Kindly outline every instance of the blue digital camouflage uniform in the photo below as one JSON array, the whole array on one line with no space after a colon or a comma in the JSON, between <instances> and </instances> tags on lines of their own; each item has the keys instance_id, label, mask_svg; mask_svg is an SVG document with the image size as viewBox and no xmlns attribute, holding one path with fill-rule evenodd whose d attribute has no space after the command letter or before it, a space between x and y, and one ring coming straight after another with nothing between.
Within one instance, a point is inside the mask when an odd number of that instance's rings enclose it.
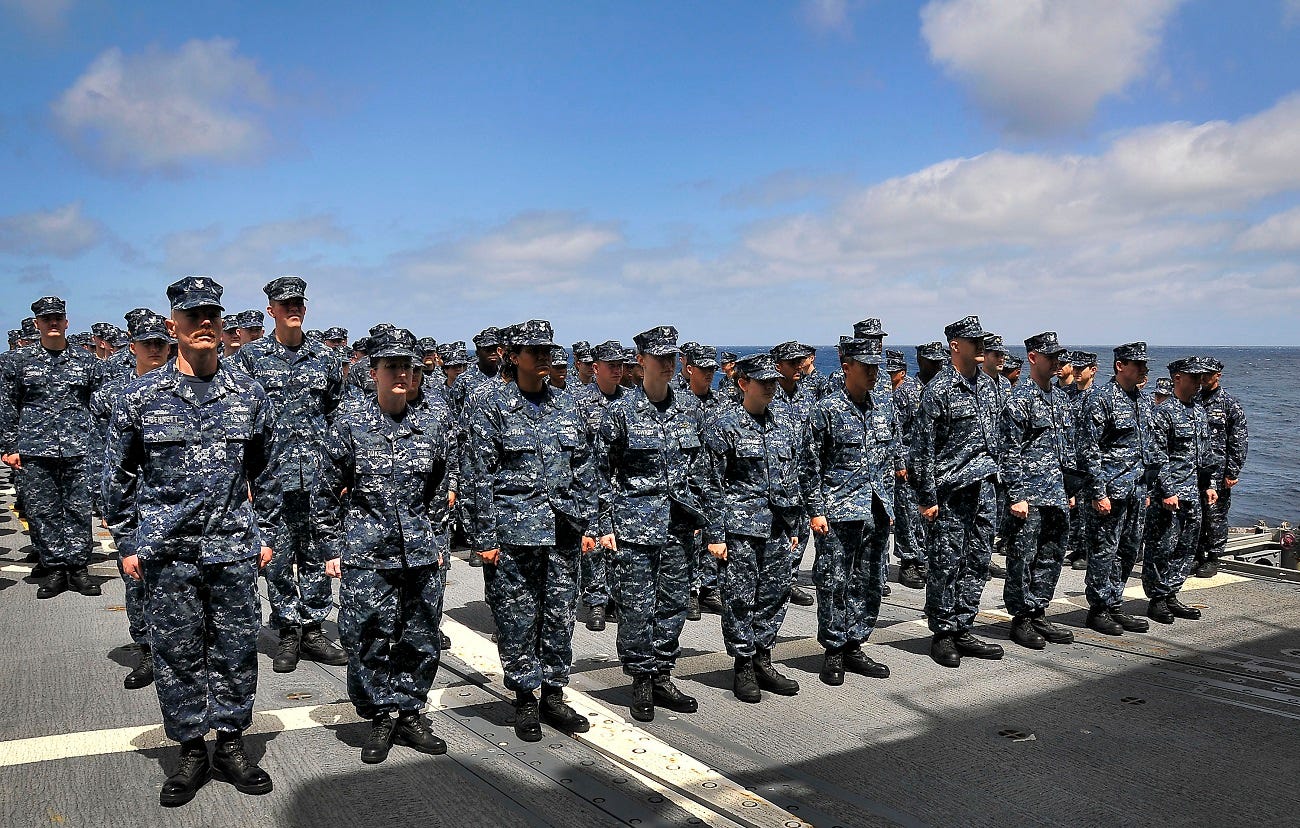
<instances>
[{"instance_id":1,"label":"blue digital camouflage uniform","mask_svg":"<svg viewBox=\"0 0 1300 828\"><path fill-rule=\"evenodd\" d=\"M241 347L231 362L248 374L264 389L275 411L276 451L270 458L266 483L261 490L266 497L254 504L259 516L273 529L265 542L276 551L265 573L271 612L268 624L274 629L322 623L327 617L333 604L332 586L324 571L324 556L310 518L313 498L330 496L321 487L322 446L330 423L340 403L343 389L343 372L338 356L321 342L305 339L296 350L279 343L273 331Z\"/></svg>"},{"instance_id":2,"label":"blue digital camouflage uniform","mask_svg":"<svg viewBox=\"0 0 1300 828\"><path fill-rule=\"evenodd\" d=\"M800 377L799 384L809 395L814 403L836 390L832 387L828 377L820 372L814 365L809 373Z\"/></svg>"},{"instance_id":3,"label":"blue digital camouflage uniform","mask_svg":"<svg viewBox=\"0 0 1300 828\"><path fill-rule=\"evenodd\" d=\"M738 404L722 408L704 427L704 439L711 467L705 482L706 544L727 543L727 557L719 565L719 585L723 603L722 628L727 652L734 657L753 657L757 650L771 650L788 608L791 586L792 551L789 543L806 521L798 479L799 438L788 419L769 410L757 419Z\"/></svg>"},{"instance_id":4,"label":"blue digital camouflage uniform","mask_svg":"<svg viewBox=\"0 0 1300 828\"><path fill-rule=\"evenodd\" d=\"M1006 486L1003 478L1000 473L998 478L995 482L995 495L997 506L995 510L994 527L995 537L1006 536L1005 523L1009 514L1008 509L1010 501L1007 496ZM1012 386L1009 380L999 373L995 376L990 376L995 392L995 424L1000 416L1012 392ZM1001 451L999 446L998 460L1000 466L1001 460ZM1002 341L998 336L997 341Z\"/></svg>"},{"instance_id":5,"label":"blue digital camouflage uniform","mask_svg":"<svg viewBox=\"0 0 1300 828\"><path fill-rule=\"evenodd\" d=\"M603 547L599 547L580 558L579 589L582 602L587 607L603 606L611 602L616 591L615 575L608 563L609 556ZM624 397L626 389L620 385L615 387L614 395L606 396L600 389L597 382L593 382L572 392L576 406L583 420L590 440L594 443L606 410L610 404ZM602 498L597 508L602 512L607 511L608 505L603 500L607 493L603 491L597 494Z\"/></svg>"},{"instance_id":6,"label":"blue digital camouflage uniform","mask_svg":"<svg viewBox=\"0 0 1300 828\"><path fill-rule=\"evenodd\" d=\"M602 493L599 535L614 534L618 549L612 554L619 619L617 646L624 671L630 675L670 674L680 651L679 636L686 616L696 532L703 527L704 519L700 496L704 460L700 434L702 420L700 407L681 398L693 396L690 392L670 389L664 411L650 402L642 388L632 389L607 407L595 443L595 463Z\"/></svg>"},{"instance_id":7,"label":"blue digital camouflage uniform","mask_svg":"<svg viewBox=\"0 0 1300 828\"><path fill-rule=\"evenodd\" d=\"M1238 479L1246 461L1249 440L1246 416L1239 400L1220 386L1213 391L1201 391L1200 402L1206 411L1210 429L1211 449L1216 467L1215 479L1219 481L1218 500L1215 504L1206 506L1198 552L1198 560L1216 560L1223 556L1227 537L1227 516L1231 503L1231 489L1222 481ZM1217 362L1207 367L1222 369L1222 365Z\"/></svg>"},{"instance_id":8,"label":"blue digital camouflage uniform","mask_svg":"<svg viewBox=\"0 0 1300 828\"><path fill-rule=\"evenodd\" d=\"M914 475L909 467L907 478L895 477L894 496L895 500L894 549L900 565L919 565L925 561L924 551L926 547L925 522L919 515L919 507L913 483ZM910 450L914 422L920 410L920 404L923 387L915 376L908 376L893 390L892 399L896 429L903 455L910 465Z\"/></svg>"},{"instance_id":9,"label":"blue digital camouflage uniform","mask_svg":"<svg viewBox=\"0 0 1300 828\"><path fill-rule=\"evenodd\" d=\"M949 363L926 386L915 422L910 451L910 467L914 473L919 506L923 509L939 505L938 517L927 527L929 561L926 602L929 629L936 634L960 634L971 629L978 609L992 550L998 442L995 387L989 377L977 369L973 378L962 377Z\"/></svg>"},{"instance_id":10,"label":"blue digital camouflage uniform","mask_svg":"<svg viewBox=\"0 0 1300 828\"><path fill-rule=\"evenodd\" d=\"M567 685L571 665L577 570L581 536L592 531L596 516L596 483L586 425L567 391L546 386L539 407L528 401L513 382L489 392L472 413L468 456L475 503L471 533L476 552L500 549L500 557L487 584L487 599L498 627L498 646L507 688L515 691Z\"/></svg>"},{"instance_id":11,"label":"blue digital camouflage uniform","mask_svg":"<svg viewBox=\"0 0 1300 828\"><path fill-rule=\"evenodd\" d=\"M718 568L718 560L708 553L702 532L694 537L695 552L691 578L692 591L698 594L703 590L712 590L717 588ZM682 395L682 403L699 406L702 425L712 418L720 408L735 404L733 400L716 388L710 388L705 397L698 397L688 391Z\"/></svg>"},{"instance_id":12,"label":"blue digital camouflage uniform","mask_svg":"<svg viewBox=\"0 0 1300 828\"><path fill-rule=\"evenodd\" d=\"M1001 476L1009 504L1027 502L1028 514L1024 519L1007 512L1007 572L1003 595L1007 610L1016 616L1035 617L1043 615L1059 580L1068 534L1068 498L1065 491L1063 469L1075 467L1074 423L1066 394L1050 384L1046 392L1031 380L1017 385L1000 415L1002 457Z\"/></svg>"},{"instance_id":13,"label":"blue digital camouflage uniform","mask_svg":"<svg viewBox=\"0 0 1300 828\"><path fill-rule=\"evenodd\" d=\"M102 484L107 519L122 556L139 555L146 594L146 621L152 635L154 669L165 733L177 742L200 738L211 729L237 734L250 726L257 679L256 637L261 622L256 580L263 535L248 497L250 482L256 497L274 435L271 407L263 389L243 373L220 366L205 399L200 401L173 361L129 386L116 404L108 433Z\"/></svg>"},{"instance_id":14,"label":"blue digital camouflage uniform","mask_svg":"<svg viewBox=\"0 0 1300 828\"><path fill-rule=\"evenodd\" d=\"M1212 451L1209 425L1205 409L1194 401L1189 405L1184 404L1174 395L1154 408L1151 431L1154 464L1158 467L1147 523L1143 554L1142 582L1147 597L1153 601L1177 595L1193 567L1200 530L1204 492L1221 484ZM1160 502L1169 497L1178 497L1177 509L1171 511Z\"/></svg>"},{"instance_id":15,"label":"blue digital camouflage uniform","mask_svg":"<svg viewBox=\"0 0 1300 828\"><path fill-rule=\"evenodd\" d=\"M894 505L893 497L895 472L901 459L891 402L877 403L869 391L865 405L860 407L843 390L834 392L814 404L801 458L800 478L806 511L811 517L824 516L830 524L830 533L818 537L812 577L818 592L818 641L829 650L851 647L866 641L875 627L881 601L885 559Z\"/></svg>"},{"instance_id":16,"label":"blue digital camouflage uniform","mask_svg":"<svg viewBox=\"0 0 1300 828\"><path fill-rule=\"evenodd\" d=\"M455 458L445 419L436 412L409 407L397 420L381 411L376 400L336 418L325 442L323 476L329 492L348 491L343 499L335 495L317 515L326 557L341 559L339 636L348 654L348 693L359 715L370 719L386 713L416 713L423 709L440 661L439 634L443 587L438 568L447 553L446 524L449 461Z\"/></svg>"},{"instance_id":17,"label":"blue digital camouflage uniform","mask_svg":"<svg viewBox=\"0 0 1300 828\"><path fill-rule=\"evenodd\" d=\"M786 418L794 433L797 447L803 445L813 405L815 401L812 390L797 383L793 393L787 393L778 382L774 397L770 405L770 410L777 416ZM796 527L795 534L798 540L798 547L791 559L792 582L797 584L799 571L809 544L810 530L806 524L801 524Z\"/></svg>"},{"instance_id":18,"label":"blue digital camouflage uniform","mask_svg":"<svg viewBox=\"0 0 1300 828\"><path fill-rule=\"evenodd\" d=\"M17 453L21 456L24 513L32 528L32 538L42 565L49 569L79 569L87 566L92 549L90 464L86 460L100 445L90 417L90 397L103 381L100 361L80 347L70 345L56 354L37 344L18 349L6 363L0 398L0 450L5 454Z\"/></svg>"},{"instance_id":19,"label":"blue digital camouflage uniform","mask_svg":"<svg viewBox=\"0 0 1300 828\"><path fill-rule=\"evenodd\" d=\"M1084 498L1093 537L1087 566L1085 594L1090 607L1097 610L1119 611L1122 607L1124 586L1141 552L1147 515L1148 469L1154 469L1151 441L1152 408L1149 396L1139 387L1129 394L1113 379L1095 390L1085 402L1078 430L1080 463L1087 480ZM1093 505L1103 498L1110 498L1110 514L1099 515Z\"/></svg>"}]
</instances>

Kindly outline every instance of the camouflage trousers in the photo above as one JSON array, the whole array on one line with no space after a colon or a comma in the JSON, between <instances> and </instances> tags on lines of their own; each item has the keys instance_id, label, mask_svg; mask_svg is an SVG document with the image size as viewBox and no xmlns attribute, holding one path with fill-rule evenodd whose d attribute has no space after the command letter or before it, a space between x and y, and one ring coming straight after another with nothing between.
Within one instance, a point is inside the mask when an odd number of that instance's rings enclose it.
<instances>
[{"instance_id":1,"label":"camouflage trousers","mask_svg":"<svg viewBox=\"0 0 1300 828\"><path fill-rule=\"evenodd\" d=\"M972 628L979 607L991 556L996 505L993 481L984 481L939 494L939 516L928 526L928 572L925 608L930 630L936 634L960 634Z\"/></svg>"},{"instance_id":2,"label":"camouflage trousers","mask_svg":"<svg viewBox=\"0 0 1300 828\"><path fill-rule=\"evenodd\" d=\"M1098 514L1090 502L1079 507L1087 514L1088 534L1093 538L1085 578L1085 595L1090 608L1102 610L1119 610L1122 606L1125 585L1141 552L1147 512L1144 495L1137 491L1126 497L1110 497L1111 511L1106 515Z\"/></svg>"},{"instance_id":3,"label":"camouflage trousers","mask_svg":"<svg viewBox=\"0 0 1300 828\"><path fill-rule=\"evenodd\" d=\"M444 585L438 565L395 569L343 568L340 587L339 633L341 643L348 653L347 687L349 696L359 716L370 720L383 713L418 712L424 708L440 662L439 628Z\"/></svg>"},{"instance_id":4,"label":"camouflage trousers","mask_svg":"<svg viewBox=\"0 0 1300 828\"><path fill-rule=\"evenodd\" d=\"M926 542L925 535L925 520L920 517L918 501L915 490L909 482L901 478L895 477L894 485L895 505L895 521L893 529L894 545L894 554L900 565L919 564L924 554Z\"/></svg>"},{"instance_id":5,"label":"camouflage trousers","mask_svg":"<svg viewBox=\"0 0 1300 828\"><path fill-rule=\"evenodd\" d=\"M889 517L880 500L873 496L873 521L831 522L829 534L817 536L812 578L817 590L818 641L828 650L866 642L875 627L882 598L882 566L889 534Z\"/></svg>"},{"instance_id":6,"label":"camouflage trousers","mask_svg":"<svg viewBox=\"0 0 1300 828\"><path fill-rule=\"evenodd\" d=\"M135 645L150 646L149 630L145 613L145 584L143 580L137 580L126 573L122 567L121 560L119 557L117 562L120 575L124 583L124 602L130 636Z\"/></svg>"},{"instance_id":7,"label":"camouflage trousers","mask_svg":"<svg viewBox=\"0 0 1300 828\"><path fill-rule=\"evenodd\" d=\"M1231 488L1221 484L1217 489L1218 499L1215 504L1203 507L1203 517L1196 558L1199 563L1208 559L1217 560L1224 556L1228 533L1227 515L1231 504Z\"/></svg>"},{"instance_id":8,"label":"camouflage trousers","mask_svg":"<svg viewBox=\"0 0 1300 828\"><path fill-rule=\"evenodd\" d=\"M497 565L485 564L485 573L491 570L486 593L498 630L498 646L505 686L512 691L537 689L540 685L559 687L568 683L573 654L572 641L576 612L576 585L580 539L570 530L561 532L557 546L518 546L502 543Z\"/></svg>"},{"instance_id":9,"label":"camouflage trousers","mask_svg":"<svg viewBox=\"0 0 1300 828\"><path fill-rule=\"evenodd\" d=\"M54 458L22 456L25 515L32 529L31 535L43 565L49 568L80 568L88 565L92 549L90 485L84 458Z\"/></svg>"},{"instance_id":10,"label":"camouflage trousers","mask_svg":"<svg viewBox=\"0 0 1300 828\"><path fill-rule=\"evenodd\" d=\"M260 605L256 588L257 558L210 564L181 561L142 560L145 591L145 620L152 633L152 652L156 685L166 736L179 742L201 737L211 730L228 733L239 733L250 726L257 682L257 635L260 624Z\"/></svg>"},{"instance_id":11,"label":"camouflage trousers","mask_svg":"<svg viewBox=\"0 0 1300 828\"><path fill-rule=\"evenodd\" d=\"M265 571L268 599L271 607L269 626L276 629L323 623L334 605L331 580L325 573L318 540L310 519L312 496L308 491L283 491L273 537L266 542L274 548L274 554Z\"/></svg>"},{"instance_id":12,"label":"camouflage trousers","mask_svg":"<svg viewBox=\"0 0 1300 828\"><path fill-rule=\"evenodd\" d=\"M1068 533L1068 547L1072 554L1071 560L1086 558L1091 554L1092 541L1089 536L1088 527L1087 503L1079 502L1068 511L1069 528Z\"/></svg>"},{"instance_id":13,"label":"camouflage trousers","mask_svg":"<svg viewBox=\"0 0 1300 828\"><path fill-rule=\"evenodd\" d=\"M1154 497L1148 513L1144 544L1142 582L1147 597L1152 600L1167 598L1178 593L1193 569L1202 520L1202 509L1199 500L1180 500L1177 511L1169 511Z\"/></svg>"},{"instance_id":14,"label":"camouflage trousers","mask_svg":"<svg viewBox=\"0 0 1300 828\"><path fill-rule=\"evenodd\" d=\"M721 622L726 651L733 657L751 657L758 649L771 650L789 605L793 552L790 547L790 531L777 524L767 538L727 534L727 558L719 564L719 585L723 608Z\"/></svg>"},{"instance_id":15,"label":"camouflage trousers","mask_svg":"<svg viewBox=\"0 0 1300 828\"><path fill-rule=\"evenodd\" d=\"M612 556L616 579L619 617L617 635L617 649L624 672L630 675L668 674L672 670L680 652L679 637L685 622L690 586L691 560L694 550L695 528L674 522L669 525L669 541L662 545L647 545L621 541Z\"/></svg>"},{"instance_id":16,"label":"camouflage trousers","mask_svg":"<svg viewBox=\"0 0 1300 828\"><path fill-rule=\"evenodd\" d=\"M798 547L791 555L792 584L797 585L799 581L799 574L805 554L809 547L811 533L809 520L805 519L801 521L800 525L795 533L798 539Z\"/></svg>"},{"instance_id":17,"label":"camouflage trousers","mask_svg":"<svg viewBox=\"0 0 1300 828\"><path fill-rule=\"evenodd\" d=\"M580 565L583 604L589 607L603 606L612 602L617 591L616 577L610 564L610 552L599 546L591 553L581 556Z\"/></svg>"},{"instance_id":18,"label":"camouflage trousers","mask_svg":"<svg viewBox=\"0 0 1300 828\"><path fill-rule=\"evenodd\" d=\"M1003 598L1007 611L1017 616L1037 616L1044 612L1054 593L1061 573L1069 527L1068 509L1062 507L1044 506L1029 504L1026 518L1018 518L1008 512L1007 523L1003 526L1006 537L1007 575L1004 584Z\"/></svg>"},{"instance_id":19,"label":"camouflage trousers","mask_svg":"<svg viewBox=\"0 0 1300 828\"><path fill-rule=\"evenodd\" d=\"M707 550L707 546L702 532L694 536L692 544L693 562L691 585L692 591L698 594L703 590L712 590L717 588L718 578L718 562Z\"/></svg>"}]
</instances>

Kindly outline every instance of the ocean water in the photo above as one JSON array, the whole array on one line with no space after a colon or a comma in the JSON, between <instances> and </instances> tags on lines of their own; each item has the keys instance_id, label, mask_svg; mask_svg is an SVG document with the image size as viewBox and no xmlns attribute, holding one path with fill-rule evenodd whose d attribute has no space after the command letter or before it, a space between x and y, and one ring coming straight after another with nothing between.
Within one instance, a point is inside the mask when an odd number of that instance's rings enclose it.
<instances>
[{"instance_id":1,"label":"ocean water","mask_svg":"<svg viewBox=\"0 0 1300 828\"><path fill-rule=\"evenodd\" d=\"M1250 525L1262 519L1274 525L1284 520L1300 525L1300 450L1297 446L1300 391L1300 348L1244 347L1160 347L1150 347L1151 378L1148 387L1153 387L1156 378L1168 375L1164 365L1177 358L1193 354L1211 356L1225 363L1222 386L1240 400L1246 412L1250 440L1247 461L1238 485L1234 489L1229 521L1233 525ZM1108 382L1110 377L1111 346L1071 345L1101 355L1096 383ZM816 363L819 370L827 376L839 368L834 346L818 346ZM719 346L742 355L767 350L771 346ZM915 346L886 345L906 353L911 373L915 373ZM1012 349L1023 358L1022 349Z\"/></svg>"}]
</instances>

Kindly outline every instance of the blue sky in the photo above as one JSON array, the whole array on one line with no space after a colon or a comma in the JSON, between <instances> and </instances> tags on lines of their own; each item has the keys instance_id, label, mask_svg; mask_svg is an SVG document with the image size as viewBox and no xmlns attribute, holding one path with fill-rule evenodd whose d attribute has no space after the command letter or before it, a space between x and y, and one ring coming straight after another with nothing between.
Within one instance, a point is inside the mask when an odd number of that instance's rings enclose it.
<instances>
[{"instance_id":1,"label":"blue sky","mask_svg":"<svg viewBox=\"0 0 1300 828\"><path fill-rule=\"evenodd\" d=\"M316 3L116 3L92 0L0 0L0 64L7 84L0 110L0 297L13 328L36 296L64 295L76 330L143 304L162 309L165 284L185 273L210 274L226 286L229 308L264 307L263 283L289 272L309 281L309 326L397 323L442 340L466 338L485 325L547 317L561 340L623 338L656 324L675 323L685 337L713 343L798 340L827 344L864 316L879 316L899 344L935 339L946 323L972 312L1013 341L1049 327L1071 341L1300 345L1300 0L1235 3L1188 0L989 0L654 3L386 3L351 9Z\"/></svg>"}]
</instances>

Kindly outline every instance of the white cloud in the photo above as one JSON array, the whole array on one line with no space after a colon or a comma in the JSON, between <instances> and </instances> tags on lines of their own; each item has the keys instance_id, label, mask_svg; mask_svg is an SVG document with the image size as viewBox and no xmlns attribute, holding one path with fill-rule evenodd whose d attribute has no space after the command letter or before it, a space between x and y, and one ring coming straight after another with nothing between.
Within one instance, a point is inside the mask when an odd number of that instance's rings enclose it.
<instances>
[{"instance_id":1,"label":"white cloud","mask_svg":"<svg viewBox=\"0 0 1300 828\"><path fill-rule=\"evenodd\" d=\"M1245 251L1264 251L1271 252L1300 251L1300 206L1274 215L1244 231L1235 241L1235 249Z\"/></svg>"},{"instance_id":2,"label":"white cloud","mask_svg":"<svg viewBox=\"0 0 1300 828\"><path fill-rule=\"evenodd\" d=\"M32 27L47 31L52 31L63 27L74 0L0 0L0 7L10 11Z\"/></svg>"},{"instance_id":3,"label":"white cloud","mask_svg":"<svg viewBox=\"0 0 1300 828\"><path fill-rule=\"evenodd\" d=\"M1181 0L1089 0L934 0L921 9L922 33L929 47L931 59L967 85L980 109L1013 132L1036 134L1065 130L1085 124L1101 99L1120 93L1148 72L1160 42L1165 22Z\"/></svg>"},{"instance_id":4,"label":"white cloud","mask_svg":"<svg viewBox=\"0 0 1300 828\"><path fill-rule=\"evenodd\" d=\"M50 256L67 259L76 257L100 243L106 237L105 229L101 223L84 215L78 201L53 210L32 212L0 218L0 252L28 256Z\"/></svg>"},{"instance_id":5,"label":"white cloud","mask_svg":"<svg viewBox=\"0 0 1300 828\"><path fill-rule=\"evenodd\" d=\"M805 24L815 31L821 33L852 34L852 21L849 15L850 5L849 0L802 0L800 7L800 15Z\"/></svg>"},{"instance_id":6,"label":"white cloud","mask_svg":"<svg viewBox=\"0 0 1300 828\"><path fill-rule=\"evenodd\" d=\"M275 101L269 81L252 59L236 54L236 42L216 37L207 41L190 40L173 53L154 48L140 55L125 55L115 47L101 54L51 107L58 129L76 147L112 170L179 172L199 162L235 163L254 159L267 149L271 140L263 117Z\"/></svg>"}]
</instances>

